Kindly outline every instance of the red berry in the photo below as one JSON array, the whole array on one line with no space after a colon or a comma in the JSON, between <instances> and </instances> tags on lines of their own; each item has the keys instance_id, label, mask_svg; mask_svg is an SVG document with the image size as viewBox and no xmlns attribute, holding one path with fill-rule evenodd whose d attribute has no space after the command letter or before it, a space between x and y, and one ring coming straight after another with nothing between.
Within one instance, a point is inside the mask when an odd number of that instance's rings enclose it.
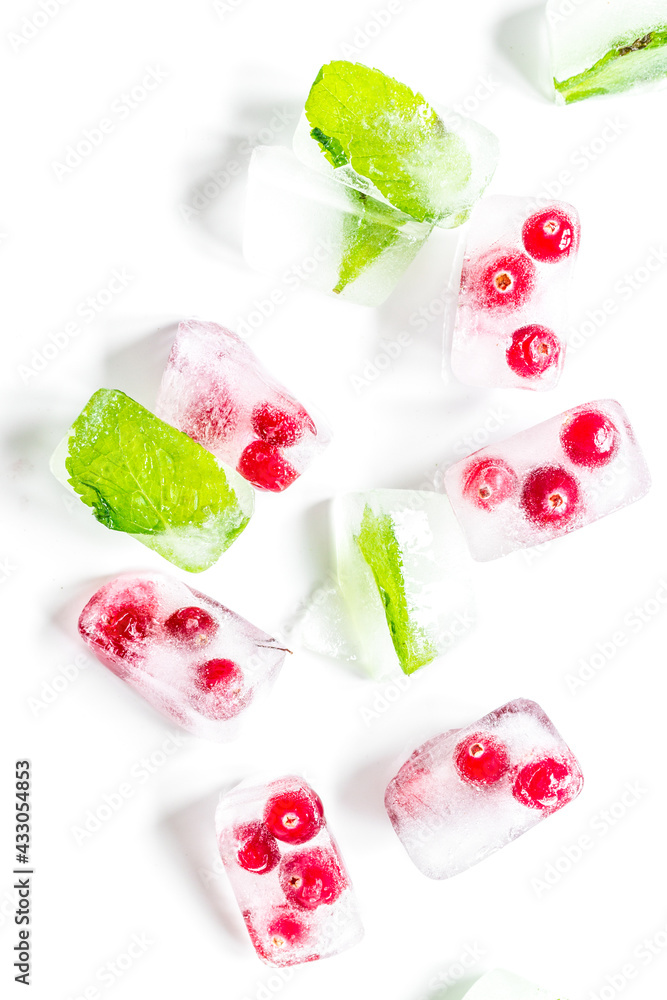
<instances>
[{"instance_id":1,"label":"red berry","mask_svg":"<svg viewBox=\"0 0 667 1000\"><path fill-rule=\"evenodd\" d=\"M490 510L506 500L515 492L518 482L517 477L513 470L500 459L492 458L484 458L473 462L464 473L462 493L476 505L486 510Z\"/></svg>"},{"instance_id":2,"label":"red berry","mask_svg":"<svg viewBox=\"0 0 667 1000\"><path fill-rule=\"evenodd\" d=\"M233 433L238 421L238 412L235 404L225 391L213 388L213 401L208 395L200 401L193 403L183 416L180 429L189 436L205 446L214 447Z\"/></svg>"},{"instance_id":3,"label":"red berry","mask_svg":"<svg viewBox=\"0 0 667 1000\"><path fill-rule=\"evenodd\" d=\"M264 874L273 870L278 864L280 860L280 852L278 844L268 829L261 822L254 822L245 825L235 830L234 835L239 845L237 853L237 859L240 866L246 870L258 874Z\"/></svg>"},{"instance_id":4,"label":"red berry","mask_svg":"<svg viewBox=\"0 0 667 1000\"><path fill-rule=\"evenodd\" d=\"M321 905L333 903L349 885L334 852L323 847L294 853L283 858L279 875L281 887L290 902L307 909L315 909Z\"/></svg>"},{"instance_id":5,"label":"red berry","mask_svg":"<svg viewBox=\"0 0 667 1000\"><path fill-rule=\"evenodd\" d=\"M550 207L536 213L527 219L522 230L523 244L528 253L535 259L542 262L556 262L566 257L578 247L579 225L564 211L557 207Z\"/></svg>"},{"instance_id":6,"label":"red berry","mask_svg":"<svg viewBox=\"0 0 667 1000\"><path fill-rule=\"evenodd\" d=\"M508 366L516 374L525 378L534 378L541 375L558 362L561 351L561 345L559 340L553 332L544 326L534 324L519 328L513 333L511 343L506 354Z\"/></svg>"},{"instance_id":7,"label":"red berry","mask_svg":"<svg viewBox=\"0 0 667 1000\"><path fill-rule=\"evenodd\" d=\"M267 927L267 933L270 948L281 951L289 947L296 947L303 944L308 936L308 925L292 910L285 908L278 911L275 917Z\"/></svg>"},{"instance_id":8,"label":"red berry","mask_svg":"<svg viewBox=\"0 0 667 1000\"><path fill-rule=\"evenodd\" d=\"M316 429L312 420L305 410L301 407L296 410L289 410L266 402L255 407L251 419L253 429L257 436L267 443L280 447L288 447L297 443L307 431L316 435Z\"/></svg>"},{"instance_id":9,"label":"red berry","mask_svg":"<svg viewBox=\"0 0 667 1000\"><path fill-rule=\"evenodd\" d=\"M93 611L94 616L93 621L86 607L79 620L79 630L84 637L107 653L121 659L131 659L138 653L145 642L156 630L157 601L153 588L149 585L140 584L125 591L108 604L102 613Z\"/></svg>"},{"instance_id":10,"label":"red berry","mask_svg":"<svg viewBox=\"0 0 667 1000\"><path fill-rule=\"evenodd\" d=\"M528 474L523 484L520 503L526 516L538 526L560 526L568 523L579 513L581 502L580 488L577 479L565 469L559 466L546 466L534 470Z\"/></svg>"},{"instance_id":11,"label":"red berry","mask_svg":"<svg viewBox=\"0 0 667 1000\"><path fill-rule=\"evenodd\" d=\"M195 698L197 709L206 717L212 719L229 719L236 715L248 704L250 693L244 690L244 676L239 666L229 659L212 659L199 665L195 669L194 685L200 696Z\"/></svg>"},{"instance_id":12,"label":"red berry","mask_svg":"<svg viewBox=\"0 0 667 1000\"><path fill-rule=\"evenodd\" d=\"M515 309L524 304L533 291L535 279L535 266L528 256L518 251L496 251L485 257L482 261L464 271L463 282L466 288L469 288L478 306L488 309Z\"/></svg>"},{"instance_id":13,"label":"red berry","mask_svg":"<svg viewBox=\"0 0 667 1000\"><path fill-rule=\"evenodd\" d=\"M459 775L465 780L474 784L487 785L495 783L501 779L509 770L510 762L509 754L505 745L489 734L476 733L468 736L458 744L454 751L454 762Z\"/></svg>"},{"instance_id":14,"label":"red berry","mask_svg":"<svg viewBox=\"0 0 667 1000\"><path fill-rule=\"evenodd\" d=\"M205 645L218 629L218 625L214 618L204 609L196 606L178 609L165 621L165 628L173 638L185 643L193 645Z\"/></svg>"},{"instance_id":15,"label":"red berry","mask_svg":"<svg viewBox=\"0 0 667 1000\"><path fill-rule=\"evenodd\" d=\"M269 799L265 807L264 820L271 833L281 841L294 844L301 844L311 839L317 834L324 824L323 806L319 797L309 788L301 788L293 791L280 793Z\"/></svg>"},{"instance_id":16,"label":"red berry","mask_svg":"<svg viewBox=\"0 0 667 1000\"><path fill-rule=\"evenodd\" d=\"M620 435L615 425L605 414L595 410L584 410L575 413L567 418L561 431L560 439L565 452L574 464L591 468L602 466L611 461L617 454L620 444Z\"/></svg>"},{"instance_id":17,"label":"red berry","mask_svg":"<svg viewBox=\"0 0 667 1000\"><path fill-rule=\"evenodd\" d=\"M583 784L583 778L577 763L573 758L568 759L552 757L544 757L530 762L517 769L512 790L515 800L530 808L539 809L547 813L555 811L577 796Z\"/></svg>"},{"instance_id":18,"label":"red berry","mask_svg":"<svg viewBox=\"0 0 667 1000\"><path fill-rule=\"evenodd\" d=\"M291 485L298 476L297 472L285 459L279 450L273 445L257 440L248 445L243 452L237 466L238 472L256 488L274 492L279 492Z\"/></svg>"}]
</instances>

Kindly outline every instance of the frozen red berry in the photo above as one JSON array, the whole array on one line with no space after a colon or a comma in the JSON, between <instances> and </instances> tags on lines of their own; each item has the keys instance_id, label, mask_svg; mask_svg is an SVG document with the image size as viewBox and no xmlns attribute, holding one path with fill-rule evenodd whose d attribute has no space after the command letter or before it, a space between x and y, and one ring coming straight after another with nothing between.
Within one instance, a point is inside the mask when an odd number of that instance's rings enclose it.
<instances>
[{"instance_id":1,"label":"frozen red berry","mask_svg":"<svg viewBox=\"0 0 667 1000\"><path fill-rule=\"evenodd\" d=\"M218 625L214 618L205 609L195 606L178 609L165 621L165 629L173 638L189 645L204 645L209 641L218 629Z\"/></svg>"},{"instance_id":2,"label":"frozen red berry","mask_svg":"<svg viewBox=\"0 0 667 1000\"><path fill-rule=\"evenodd\" d=\"M186 411L179 426L189 436L203 445L213 447L232 435L238 423L238 411L236 405L224 390L218 390L212 399L208 396L203 396L201 400L192 404Z\"/></svg>"},{"instance_id":3,"label":"frozen red berry","mask_svg":"<svg viewBox=\"0 0 667 1000\"><path fill-rule=\"evenodd\" d=\"M308 432L316 435L316 429L312 420L305 410L301 407L297 409L286 409L271 403L265 402L255 407L252 413L251 421L253 429L259 438L268 443L280 447L289 447L295 444Z\"/></svg>"},{"instance_id":4,"label":"frozen red berry","mask_svg":"<svg viewBox=\"0 0 667 1000\"><path fill-rule=\"evenodd\" d=\"M257 440L250 443L243 452L237 466L238 472L255 487L266 491L279 492L285 489L298 478L298 473L284 457L277 447L264 441Z\"/></svg>"},{"instance_id":5,"label":"frozen red berry","mask_svg":"<svg viewBox=\"0 0 667 1000\"><path fill-rule=\"evenodd\" d=\"M145 642L157 629L156 613L157 609L157 600L151 588L143 587L133 592L125 591L106 607L105 612L93 624L89 624L85 608L79 622L79 629L84 637L113 656L123 659L130 659L141 649Z\"/></svg>"},{"instance_id":6,"label":"frozen red berry","mask_svg":"<svg viewBox=\"0 0 667 1000\"><path fill-rule=\"evenodd\" d=\"M515 799L525 806L547 812L553 812L577 796L582 787L583 779L576 760L547 756L526 763L518 769L514 778L512 790Z\"/></svg>"},{"instance_id":7,"label":"frozen red berry","mask_svg":"<svg viewBox=\"0 0 667 1000\"><path fill-rule=\"evenodd\" d=\"M578 247L579 224L566 212L558 207L551 207L540 211L529 217L524 224L522 231L523 244L528 253L535 259L542 262L556 262L566 257Z\"/></svg>"},{"instance_id":8,"label":"frozen red berry","mask_svg":"<svg viewBox=\"0 0 667 1000\"><path fill-rule=\"evenodd\" d=\"M289 902L307 909L315 909L321 905L333 903L349 885L334 852L321 847L293 853L283 858L279 875L280 883Z\"/></svg>"},{"instance_id":9,"label":"frozen red berry","mask_svg":"<svg viewBox=\"0 0 667 1000\"><path fill-rule=\"evenodd\" d=\"M248 704L250 693L246 691L243 673L240 667L230 659L212 659L198 665L195 669L194 683L197 694L195 698L197 708L205 717L213 719L229 719L236 715Z\"/></svg>"},{"instance_id":10,"label":"frozen red berry","mask_svg":"<svg viewBox=\"0 0 667 1000\"><path fill-rule=\"evenodd\" d=\"M516 374L524 378L535 378L541 376L550 368L557 364L561 353L561 344L554 332L543 326L534 324L519 328L513 333L511 342L506 354L508 366Z\"/></svg>"},{"instance_id":11,"label":"frozen red berry","mask_svg":"<svg viewBox=\"0 0 667 1000\"><path fill-rule=\"evenodd\" d=\"M502 459L492 458L485 458L474 461L468 468L464 474L463 483L463 494L476 505L489 511L506 500L517 490L518 478L512 469Z\"/></svg>"},{"instance_id":12,"label":"frozen red berry","mask_svg":"<svg viewBox=\"0 0 667 1000\"><path fill-rule=\"evenodd\" d=\"M529 473L523 483L520 502L523 512L532 522L541 527L566 525L579 513L581 506L581 493L577 479L563 467L552 465L538 468Z\"/></svg>"},{"instance_id":13,"label":"frozen red berry","mask_svg":"<svg viewBox=\"0 0 667 1000\"><path fill-rule=\"evenodd\" d=\"M280 860L280 851L277 842L265 825L259 822L254 822L245 825L235 830L234 835L238 844L237 859L240 866L246 870L258 874L264 874L273 870L278 864Z\"/></svg>"},{"instance_id":14,"label":"frozen red berry","mask_svg":"<svg viewBox=\"0 0 667 1000\"><path fill-rule=\"evenodd\" d=\"M508 772L510 764L509 754L506 746L492 735L487 733L475 733L468 736L458 744L454 751L454 764L460 776L465 780L473 784L488 785L496 783Z\"/></svg>"},{"instance_id":15,"label":"frozen red berry","mask_svg":"<svg viewBox=\"0 0 667 1000\"><path fill-rule=\"evenodd\" d=\"M617 454L620 444L620 434L614 423L602 412L590 409L576 412L566 420L560 434L561 444L568 457L574 464L590 468L597 468L610 462Z\"/></svg>"},{"instance_id":16,"label":"frozen red berry","mask_svg":"<svg viewBox=\"0 0 667 1000\"><path fill-rule=\"evenodd\" d=\"M280 951L290 948L294 948L304 944L308 937L309 931L307 923L294 911L286 907L277 911L277 915L272 919L267 928L267 937L271 950Z\"/></svg>"},{"instance_id":17,"label":"frozen red berry","mask_svg":"<svg viewBox=\"0 0 667 1000\"><path fill-rule=\"evenodd\" d=\"M486 257L477 264L465 269L463 281L469 289L478 306L488 309L516 309L523 305L532 294L535 280L535 265L529 257L519 251L510 250L496 252Z\"/></svg>"},{"instance_id":18,"label":"frozen red berry","mask_svg":"<svg viewBox=\"0 0 667 1000\"><path fill-rule=\"evenodd\" d=\"M264 820L268 828L275 837L282 841L294 844L301 844L311 839L317 834L324 824L323 806L319 797L311 789L298 788L294 790L280 793L270 798L265 807Z\"/></svg>"}]
</instances>

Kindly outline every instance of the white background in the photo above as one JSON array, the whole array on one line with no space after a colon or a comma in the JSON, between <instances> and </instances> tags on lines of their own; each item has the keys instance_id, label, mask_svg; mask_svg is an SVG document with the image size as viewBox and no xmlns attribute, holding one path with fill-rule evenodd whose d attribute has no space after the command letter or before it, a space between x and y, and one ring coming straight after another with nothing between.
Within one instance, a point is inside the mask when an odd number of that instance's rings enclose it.
<instances>
[{"instance_id":1,"label":"white background","mask_svg":"<svg viewBox=\"0 0 667 1000\"><path fill-rule=\"evenodd\" d=\"M13 760L30 756L34 771L34 998L220 997L229 1000L381 997L386 1000L457 1000L461 989L442 992L466 948L477 951L472 977L501 964L574 1000L616 995L606 981L629 963L634 976L620 993L629 1000L663 995L667 953L646 960L642 940L665 942L664 669L667 552L665 546L665 118L667 93L622 96L556 109L534 86L536 11L500 1L403 0L383 30L360 34L384 1L231 0L68 2L25 44L12 39L41 8L28 0L6 0L1 16L3 135L0 270L3 292L5 447L2 463L3 749L1 796L10 809ZM129 538L107 532L48 474L49 453L88 397L99 386L119 387L151 407L177 319L195 314L239 329L279 285L245 267L238 248L247 150L274 118L274 142L289 143L291 125L276 129L275 115L295 116L322 62L347 56L375 65L443 103L464 105L501 138L502 159L490 191L570 199L581 212L583 235L573 306L575 341L557 391L476 391L440 380L441 300L454 238L437 232L385 306L372 312L303 289L292 293L253 331L252 346L277 377L328 415L336 437L326 455L284 495L259 495L255 517L238 543L195 584L259 625L278 633L328 570L327 502L337 490L420 486L451 460L581 402L610 395L626 406L655 478L651 494L639 503L543 549L475 566L478 627L449 657L426 669L386 711L385 689L299 649L286 665L266 708L234 745L218 746L185 737L177 752L159 755L170 728L84 650L74 627L79 610L99 583L124 570L170 567ZM427 880L409 863L382 810L383 787L404 754L433 733L471 721L517 695L540 701L582 761L587 783L578 801L484 863L444 884ZM357 888L367 931L364 943L338 957L297 969L283 982L256 959L224 876L205 886L200 872L215 866L213 811L220 788L267 766L301 770L319 790ZM5 826L0 861L2 980L12 979L12 829ZM75 830L125 781L134 793L102 828L78 844ZM97 149L59 180L55 166L105 116L114 126ZM153 67L166 77L130 114L120 113L118 103ZM151 942L120 978L98 970L122 958L136 933ZM377 379L367 365L405 330L411 341ZM44 344L74 321L79 333L36 372ZM193 213L197 193L217 170L219 190L234 169L239 177ZM113 269L132 275L126 289L102 306ZM595 676L573 691L567 682L597 652ZM584 834L590 847L576 864L564 856ZM550 864L562 869L552 888L539 888ZM99 312L88 322L82 302L93 295ZM153 756L153 774L143 782L141 760ZM418 309L431 317L419 330Z\"/></svg>"}]
</instances>

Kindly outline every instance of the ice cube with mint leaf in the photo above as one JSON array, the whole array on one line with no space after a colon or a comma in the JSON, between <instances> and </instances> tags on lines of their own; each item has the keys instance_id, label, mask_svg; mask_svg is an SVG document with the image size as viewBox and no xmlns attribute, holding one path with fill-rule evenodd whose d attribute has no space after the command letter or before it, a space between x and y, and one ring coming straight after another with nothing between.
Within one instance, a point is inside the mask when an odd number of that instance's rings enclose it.
<instances>
[{"instance_id":1,"label":"ice cube with mint leaf","mask_svg":"<svg viewBox=\"0 0 667 1000\"><path fill-rule=\"evenodd\" d=\"M570 104L598 95L615 94L642 85L661 82L667 77L667 0L589 0L564 9L561 0L548 0L546 12L550 41L553 82L557 103Z\"/></svg>"},{"instance_id":2,"label":"ice cube with mint leaf","mask_svg":"<svg viewBox=\"0 0 667 1000\"><path fill-rule=\"evenodd\" d=\"M253 489L241 476L225 467L208 451L185 434L161 420L125 394L117 390L100 389L90 399L53 455L51 466L54 475L90 508L95 518L107 528L129 534L180 568L192 572L200 572L212 566L246 526L253 510Z\"/></svg>"}]
</instances>

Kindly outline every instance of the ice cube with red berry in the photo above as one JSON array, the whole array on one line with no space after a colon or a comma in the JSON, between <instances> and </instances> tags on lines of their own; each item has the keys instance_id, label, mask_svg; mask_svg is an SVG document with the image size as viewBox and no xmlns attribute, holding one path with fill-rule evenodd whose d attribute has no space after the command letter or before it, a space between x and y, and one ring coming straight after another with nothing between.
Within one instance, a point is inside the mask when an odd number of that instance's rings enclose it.
<instances>
[{"instance_id":1,"label":"ice cube with red berry","mask_svg":"<svg viewBox=\"0 0 667 1000\"><path fill-rule=\"evenodd\" d=\"M473 558L484 561L548 541L592 522L641 498L650 488L650 475L625 411L616 401L606 399L577 406L495 445L486 447L451 466L444 474L444 487L465 534Z\"/></svg>"},{"instance_id":2,"label":"ice cube with red berry","mask_svg":"<svg viewBox=\"0 0 667 1000\"><path fill-rule=\"evenodd\" d=\"M329 832L321 799L302 777L289 776L260 785L244 783L222 797L216 815L216 829L221 857L257 954L267 965L290 966L335 955L358 942L363 933L355 896L341 855Z\"/></svg>"},{"instance_id":3,"label":"ice cube with red berry","mask_svg":"<svg viewBox=\"0 0 667 1000\"><path fill-rule=\"evenodd\" d=\"M580 226L577 211L572 205L560 201L538 208L531 199L521 197L493 196L481 201L473 213L465 245L451 355L452 370L460 381L475 386L542 390L553 388L558 382L564 360L568 289L580 241Z\"/></svg>"},{"instance_id":4,"label":"ice cube with red berry","mask_svg":"<svg viewBox=\"0 0 667 1000\"><path fill-rule=\"evenodd\" d=\"M282 665L286 652L273 638L215 600L164 574L152 573L121 576L101 587L88 602L79 618L79 632L99 660L125 681L162 714L194 735L217 741L226 740L236 735L239 719L260 694L271 685Z\"/></svg>"},{"instance_id":5,"label":"ice cube with red berry","mask_svg":"<svg viewBox=\"0 0 667 1000\"><path fill-rule=\"evenodd\" d=\"M161 418L187 434L233 468L258 490L281 492L294 482L329 441L329 433L320 420L318 424L301 404L275 379L266 371L250 347L236 334L212 322L189 320L180 323L163 377L156 409Z\"/></svg>"},{"instance_id":6,"label":"ice cube with red berry","mask_svg":"<svg viewBox=\"0 0 667 1000\"><path fill-rule=\"evenodd\" d=\"M579 763L542 709L533 701L518 698L464 728L450 730L426 742L411 755L388 785L384 802L392 824L410 858L425 876L443 880L463 871L497 851L576 798L582 789L583 779Z\"/></svg>"}]
</instances>

